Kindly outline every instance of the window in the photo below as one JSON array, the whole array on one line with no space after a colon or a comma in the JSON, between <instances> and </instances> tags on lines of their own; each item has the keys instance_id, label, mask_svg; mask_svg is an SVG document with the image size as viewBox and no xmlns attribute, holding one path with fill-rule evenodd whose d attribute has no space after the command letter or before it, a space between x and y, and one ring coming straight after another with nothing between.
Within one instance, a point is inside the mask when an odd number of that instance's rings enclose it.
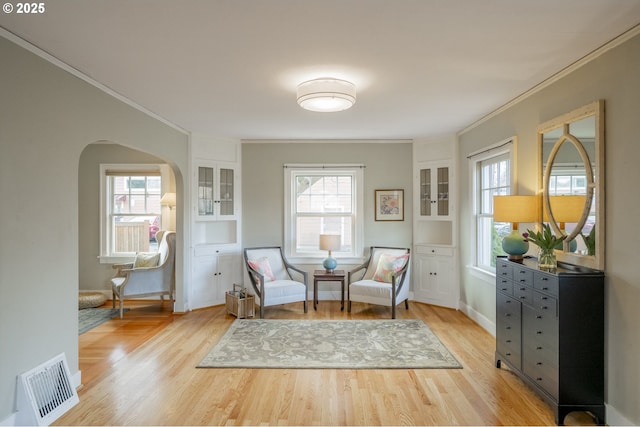
<instances>
[{"instance_id":1,"label":"window","mask_svg":"<svg viewBox=\"0 0 640 427\"><path fill-rule=\"evenodd\" d=\"M504 255L501 245L502 238L511 232L511 223L497 223L493 221L493 195L511 195L512 173L512 161L511 140L500 144L496 148L487 150L477 155L470 156L474 180L474 192L475 238L474 265L482 270L495 271L495 259L497 255Z\"/></svg>"},{"instance_id":2,"label":"window","mask_svg":"<svg viewBox=\"0 0 640 427\"><path fill-rule=\"evenodd\" d=\"M101 257L114 257L129 256L137 252L144 252L157 250L156 233L161 227L161 208L160 201L162 193L162 178L159 165L101 165L102 192L101 199Z\"/></svg>"},{"instance_id":3,"label":"window","mask_svg":"<svg viewBox=\"0 0 640 427\"><path fill-rule=\"evenodd\" d=\"M287 165L285 175L285 250L288 257L295 258L325 258L327 253L319 249L319 234L337 234L341 236L341 249L331 252L335 258L360 257L362 252L362 220L358 221L362 211L362 166L295 166Z\"/></svg>"}]
</instances>

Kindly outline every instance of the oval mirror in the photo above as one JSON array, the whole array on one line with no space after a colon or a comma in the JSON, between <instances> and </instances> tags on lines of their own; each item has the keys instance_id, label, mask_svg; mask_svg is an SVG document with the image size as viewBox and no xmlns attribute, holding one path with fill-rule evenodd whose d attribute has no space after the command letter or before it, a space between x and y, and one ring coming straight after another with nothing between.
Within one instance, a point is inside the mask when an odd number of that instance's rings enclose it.
<instances>
[{"instance_id":1,"label":"oval mirror","mask_svg":"<svg viewBox=\"0 0 640 427\"><path fill-rule=\"evenodd\" d=\"M539 153L539 187L543 195L542 212L543 222L548 222L556 235L567 234L562 247L555 248L559 261L600 269L604 269L604 208L601 197L604 181L603 101L598 101L540 125L538 129Z\"/></svg>"}]
</instances>

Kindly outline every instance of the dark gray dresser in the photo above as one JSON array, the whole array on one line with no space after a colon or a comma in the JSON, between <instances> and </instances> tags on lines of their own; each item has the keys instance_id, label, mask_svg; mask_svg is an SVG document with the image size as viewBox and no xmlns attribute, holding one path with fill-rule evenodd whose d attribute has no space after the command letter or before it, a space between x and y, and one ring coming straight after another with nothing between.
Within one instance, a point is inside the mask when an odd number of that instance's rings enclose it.
<instances>
[{"instance_id":1,"label":"dark gray dresser","mask_svg":"<svg viewBox=\"0 0 640 427\"><path fill-rule=\"evenodd\" d=\"M497 369L504 363L536 391L553 408L556 424L563 424L564 416L573 411L589 411L600 425L605 423L604 390L604 272L572 265L559 263L557 271L552 273L537 269L536 258L526 258L521 262L513 262L498 256L496 267L496 345L495 362Z\"/></svg>"}]
</instances>

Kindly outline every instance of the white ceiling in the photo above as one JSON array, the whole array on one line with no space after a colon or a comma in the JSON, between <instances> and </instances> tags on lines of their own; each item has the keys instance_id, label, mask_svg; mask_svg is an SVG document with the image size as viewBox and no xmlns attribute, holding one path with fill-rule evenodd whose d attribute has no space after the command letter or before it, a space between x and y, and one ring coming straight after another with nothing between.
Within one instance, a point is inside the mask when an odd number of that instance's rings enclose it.
<instances>
[{"instance_id":1,"label":"white ceiling","mask_svg":"<svg viewBox=\"0 0 640 427\"><path fill-rule=\"evenodd\" d=\"M187 131L244 139L404 139L455 133L640 23L640 0L179 0L57 0L45 2L46 13L26 15L0 13L0 26L31 43L106 86ZM357 102L351 110L334 113L315 113L302 110L296 103L296 85L302 81L327 75L353 81L357 87Z\"/></svg>"}]
</instances>

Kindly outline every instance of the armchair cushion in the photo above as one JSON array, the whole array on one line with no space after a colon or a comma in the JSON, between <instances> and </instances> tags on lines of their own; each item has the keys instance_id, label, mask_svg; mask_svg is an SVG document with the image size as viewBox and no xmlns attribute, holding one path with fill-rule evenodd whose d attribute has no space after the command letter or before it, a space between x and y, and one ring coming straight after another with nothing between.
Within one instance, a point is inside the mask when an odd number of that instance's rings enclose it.
<instances>
[{"instance_id":1,"label":"armchair cushion","mask_svg":"<svg viewBox=\"0 0 640 427\"><path fill-rule=\"evenodd\" d=\"M392 275L402 270L409 258L409 253L403 255L397 256L385 253L380 255L375 273L374 272L373 280L378 282L391 283L392 279Z\"/></svg>"},{"instance_id":2,"label":"armchair cushion","mask_svg":"<svg viewBox=\"0 0 640 427\"><path fill-rule=\"evenodd\" d=\"M137 252L134 264L134 268L139 268L154 267L158 266L160 258L160 252Z\"/></svg>"},{"instance_id":3,"label":"armchair cushion","mask_svg":"<svg viewBox=\"0 0 640 427\"><path fill-rule=\"evenodd\" d=\"M247 261L251 267L257 271L264 276L264 282L268 282L276 280L271 268L269 260L266 256L260 258L256 260L251 260Z\"/></svg>"}]
</instances>

